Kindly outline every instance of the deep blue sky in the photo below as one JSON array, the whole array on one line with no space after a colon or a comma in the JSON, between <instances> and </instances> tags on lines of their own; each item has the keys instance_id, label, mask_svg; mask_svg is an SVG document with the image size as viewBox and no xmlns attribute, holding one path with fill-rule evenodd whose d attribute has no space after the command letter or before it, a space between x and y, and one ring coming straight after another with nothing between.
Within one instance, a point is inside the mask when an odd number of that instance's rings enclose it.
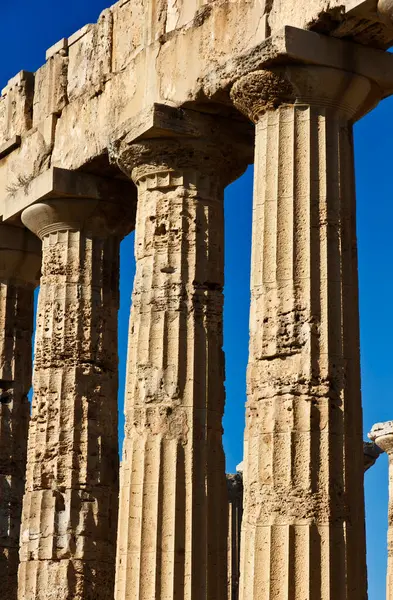
<instances>
[{"instance_id":1,"label":"deep blue sky","mask_svg":"<svg viewBox=\"0 0 393 600\"><path fill-rule=\"evenodd\" d=\"M393 381L392 356L393 324L391 316L393 292L392 274L393 256L393 170L391 166L391 141L393 137L393 100L387 100L355 126L358 216L363 394L365 435L374 422L393 419L392 400ZM252 182L252 169L226 191L226 237L225 342L227 373L227 403L225 421L225 442L228 471L233 471L242 457L242 440L244 423L245 371L247 361ZM44 62L46 49L61 38L66 37L88 22L94 22L102 10L111 4L106 0L2 0L0 27L0 87L4 87L9 78L22 69L34 71ZM382 600L385 596L387 502L387 460L385 454L366 476L367 533L368 537L369 600ZM122 245L121 310L120 315L121 405L124 385L124 372L130 297L134 272L133 236L129 236Z\"/></svg>"}]
</instances>

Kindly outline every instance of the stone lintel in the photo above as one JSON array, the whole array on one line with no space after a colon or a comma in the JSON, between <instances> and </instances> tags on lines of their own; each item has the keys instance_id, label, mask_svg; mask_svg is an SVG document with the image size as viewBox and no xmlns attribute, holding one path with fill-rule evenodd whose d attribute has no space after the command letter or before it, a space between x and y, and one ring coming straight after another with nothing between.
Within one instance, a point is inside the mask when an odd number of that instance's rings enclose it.
<instances>
[{"instance_id":1,"label":"stone lintel","mask_svg":"<svg viewBox=\"0 0 393 600\"><path fill-rule=\"evenodd\" d=\"M239 119L222 117L192 110L155 103L150 107L142 111L130 120L127 127L128 131L126 139L128 145L145 139L174 138L201 138L212 139L220 136L224 139L226 135L233 145L244 145L245 154L251 163L253 159L254 135L254 129L251 124Z\"/></svg>"},{"instance_id":2,"label":"stone lintel","mask_svg":"<svg viewBox=\"0 0 393 600\"><path fill-rule=\"evenodd\" d=\"M101 177L83 172L67 170L56 167L52 167L29 182L21 183L20 188L8 194L4 201L3 220L14 219L20 215L22 211L33 204L45 200L52 199L70 198L91 199L116 202L127 198L136 205L137 193L135 186L130 182L125 180Z\"/></svg>"},{"instance_id":3,"label":"stone lintel","mask_svg":"<svg viewBox=\"0 0 393 600\"><path fill-rule=\"evenodd\" d=\"M87 24L73 34L68 38L68 48L77 42L88 33L95 27L95 24Z\"/></svg>"},{"instance_id":4,"label":"stone lintel","mask_svg":"<svg viewBox=\"0 0 393 600\"><path fill-rule=\"evenodd\" d=\"M391 0L347 0L346 7L345 18L337 21L336 25L329 31L334 37L351 39L366 46L377 47L383 49L391 47L393 36L393 23L389 9L391 6Z\"/></svg>"},{"instance_id":5,"label":"stone lintel","mask_svg":"<svg viewBox=\"0 0 393 600\"><path fill-rule=\"evenodd\" d=\"M206 76L204 85L211 93L220 92L215 87L215 83L227 79L230 85L234 83L241 77L254 71L279 65L291 64L304 65L316 65L340 69L366 77L375 83L381 90L381 98L386 97L393 93L393 55L382 50L366 47L356 43L335 38L290 26L286 26L276 35L271 37L241 56L235 59L231 59L218 70L216 69Z\"/></svg>"},{"instance_id":6,"label":"stone lintel","mask_svg":"<svg viewBox=\"0 0 393 600\"><path fill-rule=\"evenodd\" d=\"M19 86L24 82L26 82L29 84L33 84L35 75L34 73L22 70L19 73L9 80L5 88L2 89L1 95L4 96L12 89Z\"/></svg>"},{"instance_id":7,"label":"stone lintel","mask_svg":"<svg viewBox=\"0 0 393 600\"><path fill-rule=\"evenodd\" d=\"M385 97L393 92L393 56L389 53L380 50L367 47L351 42L337 39L293 27L286 27L284 32L286 52L291 61L307 64L321 65L348 71L365 77L378 84Z\"/></svg>"},{"instance_id":8,"label":"stone lintel","mask_svg":"<svg viewBox=\"0 0 393 600\"><path fill-rule=\"evenodd\" d=\"M68 48L68 38L63 38L49 48L46 52L46 60L48 60L54 56L56 54L62 51L66 51Z\"/></svg>"},{"instance_id":9,"label":"stone lintel","mask_svg":"<svg viewBox=\"0 0 393 600\"><path fill-rule=\"evenodd\" d=\"M21 146L21 136L17 135L11 138L0 145L0 160L9 154L14 150Z\"/></svg>"}]
</instances>

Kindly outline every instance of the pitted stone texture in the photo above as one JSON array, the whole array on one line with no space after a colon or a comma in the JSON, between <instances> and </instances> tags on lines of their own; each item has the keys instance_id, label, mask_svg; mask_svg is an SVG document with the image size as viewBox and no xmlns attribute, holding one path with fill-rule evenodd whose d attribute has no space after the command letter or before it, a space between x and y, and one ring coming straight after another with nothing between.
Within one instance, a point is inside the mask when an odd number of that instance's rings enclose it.
<instances>
[{"instance_id":1,"label":"pitted stone texture","mask_svg":"<svg viewBox=\"0 0 393 600\"><path fill-rule=\"evenodd\" d=\"M187 600L221 600L226 597L227 531L225 464L222 442L222 418L224 407L224 361L222 348L223 270L224 250L223 227L223 184L217 170L215 175L187 153L187 148L166 140L141 143L130 149L131 155L119 161L130 169L139 189L135 248L137 263L130 325L125 412L126 424L124 450L122 463L116 585L115 600L165 600L175 598ZM183 156L189 169L177 171ZM205 163L210 164L210 156L206 147Z\"/></svg>"},{"instance_id":2,"label":"pitted stone texture","mask_svg":"<svg viewBox=\"0 0 393 600\"><path fill-rule=\"evenodd\" d=\"M54 114L59 115L68 102L67 91L68 61L68 57L65 51L62 51L53 55L35 74L35 86L33 110L33 126L36 127L42 123L49 115Z\"/></svg>"},{"instance_id":3,"label":"pitted stone texture","mask_svg":"<svg viewBox=\"0 0 393 600\"><path fill-rule=\"evenodd\" d=\"M1 224L0 229L0 577L3 597L9 600L17 600L17 575L19 560L19 537L25 479L28 428L30 408L27 396L31 385L32 356L33 306L34 287L37 283L41 259L40 243L28 231Z\"/></svg>"},{"instance_id":4,"label":"pitted stone texture","mask_svg":"<svg viewBox=\"0 0 393 600\"><path fill-rule=\"evenodd\" d=\"M0 131L3 139L7 140L11 138L15 135L22 135L32 128L32 114L34 90L34 74L22 70L18 75L13 78L2 92L0 99Z\"/></svg>"},{"instance_id":5,"label":"pitted stone texture","mask_svg":"<svg viewBox=\"0 0 393 600\"><path fill-rule=\"evenodd\" d=\"M31 85L28 90L14 80L0 100L0 137L9 140L20 134L24 158L14 150L7 166L0 160L0 197L7 194L9 185L35 177L51 165L74 170L87 168L92 172L101 172L111 141L120 140L129 131L130 123L138 119L138 115L158 102L177 107L186 105L209 112L231 111L228 91L239 77L267 65L289 63L331 65L344 70L367 74L380 85L382 98L393 92L392 56L366 46L388 48L393 41L393 26L378 16L376 2L360 0L314 0L299 6L291 0L270 1L252 0L223 0L212 2L205 0L122 0L103 12L97 24L90 24L48 50L48 62L38 70L34 90ZM308 28L362 43L345 42L311 32ZM45 136L45 149L36 128Z\"/></svg>"},{"instance_id":6,"label":"pitted stone texture","mask_svg":"<svg viewBox=\"0 0 393 600\"><path fill-rule=\"evenodd\" d=\"M362 416L360 390L357 262L352 134L349 122L350 116L367 98L371 86L340 73L327 73L330 87L316 88L314 83L323 81L325 71L318 75L313 67L308 71L287 67L285 81L299 82L296 103L269 103L278 96L275 84L270 95L261 86L261 98L268 106L259 103L255 85L247 113L257 114L251 286L252 291L244 469L245 501L243 521L240 600L304 599L321 600L366 600L363 479ZM342 79L353 85L342 96L342 105L337 100ZM310 104L304 99L313 88L317 94ZM243 100L250 96L248 79ZM241 81L236 88L241 95Z\"/></svg>"},{"instance_id":7,"label":"pitted stone texture","mask_svg":"<svg viewBox=\"0 0 393 600\"><path fill-rule=\"evenodd\" d=\"M105 10L100 16L97 24L86 26L79 36L75 34L76 39L74 43L71 37L68 41L69 45L68 51L69 57L68 76L67 97L70 102L87 92L92 96L101 92L106 81L109 77L112 70L112 63L113 15L111 10Z\"/></svg>"},{"instance_id":8,"label":"pitted stone texture","mask_svg":"<svg viewBox=\"0 0 393 600\"><path fill-rule=\"evenodd\" d=\"M324 67L301 66L297 67L289 66L270 70L256 71L240 79L233 87L231 93L232 100L239 110L245 114L255 123L269 110L274 110L280 106L298 104L313 105L330 109L340 116L350 120L363 115L368 103L372 103L374 98L378 98L378 91L366 77L354 77L352 73Z\"/></svg>"},{"instance_id":9,"label":"pitted stone texture","mask_svg":"<svg viewBox=\"0 0 393 600\"><path fill-rule=\"evenodd\" d=\"M117 393L118 383L117 330L119 259L119 241L113 221L117 219L122 226L117 206L110 220L111 208L95 201L75 202L71 199L35 205L23 213L24 222L43 238L43 267L37 314L34 378L34 391L28 450L27 481L22 518L18 600L112 600L114 583L116 528L118 505L118 466Z\"/></svg>"}]
</instances>

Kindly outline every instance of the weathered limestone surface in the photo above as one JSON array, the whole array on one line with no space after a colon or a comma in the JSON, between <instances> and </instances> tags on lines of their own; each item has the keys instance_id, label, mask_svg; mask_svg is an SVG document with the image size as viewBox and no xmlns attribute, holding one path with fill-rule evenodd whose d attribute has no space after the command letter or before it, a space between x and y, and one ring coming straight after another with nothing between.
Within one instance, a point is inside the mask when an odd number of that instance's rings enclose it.
<instances>
[{"instance_id":1,"label":"weathered limestone surface","mask_svg":"<svg viewBox=\"0 0 393 600\"><path fill-rule=\"evenodd\" d=\"M359 356L357 263L353 153L351 124L374 95L373 85L366 78L327 68L289 66L272 70L258 71L240 80L231 92L235 104L256 123L256 144L251 287L252 291L244 472L245 497L242 542L240 598L244 600L303 599L365 600L367 596L364 529L362 426Z\"/></svg>"},{"instance_id":2,"label":"weathered limestone surface","mask_svg":"<svg viewBox=\"0 0 393 600\"><path fill-rule=\"evenodd\" d=\"M115 600L168 600L174 598L186 600L221 600L226 597L227 577L227 498L224 455L222 445L222 419L224 407L224 365L222 331L224 248L223 194L225 185L245 168L246 164L233 152L232 137L222 136L221 140L176 138L141 140L137 143L124 141L114 156L123 170L131 175L139 190L135 246L137 266L130 325L125 408L126 424L122 468ZM209 120L207 130L213 131L212 122L218 122Z\"/></svg>"},{"instance_id":3,"label":"weathered limestone surface","mask_svg":"<svg viewBox=\"0 0 393 600\"><path fill-rule=\"evenodd\" d=\"M251 333L245 464L245 513L242 548L241 600L362 600L366 598L355 213L351 124L393 91L393 56L383 51L393 42L392 0L211 0L120 0L92 23L47 50L46 63L34 74L21 71L4 89L0 98L0 217L10 225L25 223L43 240L43 270L37 320L35 383L23 521L18 600L113 600L117 504L117 331L119 239L134 225L126 199L114 201L108 188L117 188L124 172L140 188L136 237L137 271L130 328L126 409L126 438L122 473L115 600L223 600L227 595L227 516L222 430L224 368L222 350L223 226L223 189L250 161L249 123L239 110L256 123L256 175L254 213ZM0 292L0 318L28 305L7 280ZM232 541L233 584L238 544ZM239 133L243 144L232 144Z\"/></svg>"},{"instance_id":4,"label":"weathered limestone surface","mask_svg":"<svg viewBox=\"0 0 393 600\"><path fill-rule=\"evenodd\" d=\"M388 553L387 575L386 590L386 600L393 600L393 421L389 421L384 423L375 424L368 436L381 450L387 453L389 464L389 496L388 519L388 535L387 539Z\"/></svg>"},{"instance_id":5,"label":"weathered limestone surface","mask_svg":"<svg viewBox=\"0 0 393 600\"><path fill-rule=\"evenodd\" d=\"M118 381L117 330L119 259L119 243L122 236L132 228L132 197L116 204L90 199L67 198L51 200L35 204L23 213L23 223L43 240L43 262L37 316L34 375L34 392L28 449L27 479L22 521L18 600L112 600L115 569L116 528L118 507L118 438L117 393Z\"/></svg>"},{"instance_id":6,"label":"weathered limestone surface","mask_svg":"<svg viewBox=\"0 0 393 600\"><path fill-rule=\"evenodd\" d=\"M244 464L242 461L237 467L237 474L227 474L228 500L229 508L228 545L228 600L238 600L239 596L239 592L241 535L241 527L243 515L243 472ZM363 442L363 458L364 472L368 471L374 464L383 451L373 442Z\"/></svg>"},{"instance_id":7,"label":"weathered limestone surface","mask_svg":"<svg viewBox=\"0 0 393 600\"><path fill-rule=\"evenodd\" d=\"M31 386L33 314L33 299L34 289L38 283L41 258L41 249L39 241L29 232L21 228L12 227L2 224L0 228L0 570L1 594L8 600L17 600L17 575L19 559L19 537L25 479L29 410L28 393Z\"/></svg>"},{"instance_id":8,"label":"weathered limestone surface","mask_svg":"<svg viewBox=\"0 0 393 600\"><path fill-rule=\"evenodd\" d=\"M314 0L302 3L291 0L176 0L121 0L103 12L96 24L90 24L48 50L46 63L34 74L23 72L9 82L0 98L0 199L13 189L24 186L51 166L72 169L86 168L97 173L109 168L106 157L109 146L122 138L141 113L157 102L179 107L192 102L203 111L209 103L208 111L230 111L229 90L239 77L264 65L282 62L284 55L299 63L328 65L339 55L343 68L356 72L368 61L375 66L383 56L388 63L381 71L384 81L383 92L386 96L393 91L391 57L377 49L389 47L393 40L393 28L389 0ZM306 44L296 39L299 33L309 35ZM320 43L323 48L323 62L314 47ZM319 36L309 30L329 35Z\"/></svg>"}]
</instances>

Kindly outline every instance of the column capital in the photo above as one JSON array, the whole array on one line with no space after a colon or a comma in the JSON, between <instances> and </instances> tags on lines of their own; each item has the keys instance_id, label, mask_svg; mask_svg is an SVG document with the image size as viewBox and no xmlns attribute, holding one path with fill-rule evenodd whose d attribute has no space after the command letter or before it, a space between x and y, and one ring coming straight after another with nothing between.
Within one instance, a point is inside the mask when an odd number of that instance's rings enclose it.
<instances>
[{"instance_id":1,"label":"column capital","mask_svg":"<svg viewBox=\"0 0 393 600\"><path fill-rule=\"evenodd\" d=\"M98 199L64 198L53 198L31 205L23 211L21 218L24 225L41 239L53 232L74 230L81 231L99 237L105 238L112 235L123 237L130 232L133 221L127 218L130 206L127 202L106 202Z\"/></svg>"},{"instance_id":2,"label":"column capital","mask_svg":"<svg viewBox=\"0 0 393 600\"><path fill-rule=\"evenodd\" d=\"M0 280L18 281L35 287L39 284L41 261L41 243L31 232L24 228L10 225L5 223L0 223Z\"/></svg>"},{"instance_id":3,"label":"column capital","mask_svg":"<svg viewBox=\"0 0 393 600\"><path fill-rule=\"evenodd\" d=\"M254 134L252 128L243 121L198 112L193 110L181 109L158 104L154 104L148 109L140 113L135 120L136 126L130 125L129 133L121 139L112 142L109 147L110 161L115 164L140 187L145 185L148 189L174 187L178 185L193 186L208 178L213 179L223 187L241 175L253 159Z\"/></svg>"},{"instance_id":4,"label":"column capital","mask_svg":"<svg viewBox=\"0 0 393 600\"><path fill-rule=\"evenodd\" d=\"M118 147L117 162L122 171L130 177L138 187L147 189L175 187L179 185L201 189L207 184L209 188L216 183L223 187L241 175L247 166L246 162L241 163L238 157L227 144L218 145L206 139L195 139L175 138L159 139L144 139L131 144L122 144Z\"/></svg>"},{"instance_id":5,"label":"column capital","mask_svg":"<svg viewBox=\"0 0 393 600\"><path fill-rule=\"evenodd\" d=\"M389 458L393 453L393 421L386 421L388 422L379 423L375 424L368 435L369 439L373 441L380 448L389 455Z\"/></svg>"},{"instance_id":6,"label":"column capital","mask_svg":"<svg viewBox=\"0 0 393 600\"><path fill-rule=\"evenodd\" d=\"M346 71L323 66L299 65L290 65L282 67L255 71L239 79L232 88L231 97L236 107L256 124L263 114L270 110L274 110L283 105L305 104L328 108L349 121L358 119L370 109L379 100L381 95L375 83L363 76Z\"/></svg>"}]
</instances>

